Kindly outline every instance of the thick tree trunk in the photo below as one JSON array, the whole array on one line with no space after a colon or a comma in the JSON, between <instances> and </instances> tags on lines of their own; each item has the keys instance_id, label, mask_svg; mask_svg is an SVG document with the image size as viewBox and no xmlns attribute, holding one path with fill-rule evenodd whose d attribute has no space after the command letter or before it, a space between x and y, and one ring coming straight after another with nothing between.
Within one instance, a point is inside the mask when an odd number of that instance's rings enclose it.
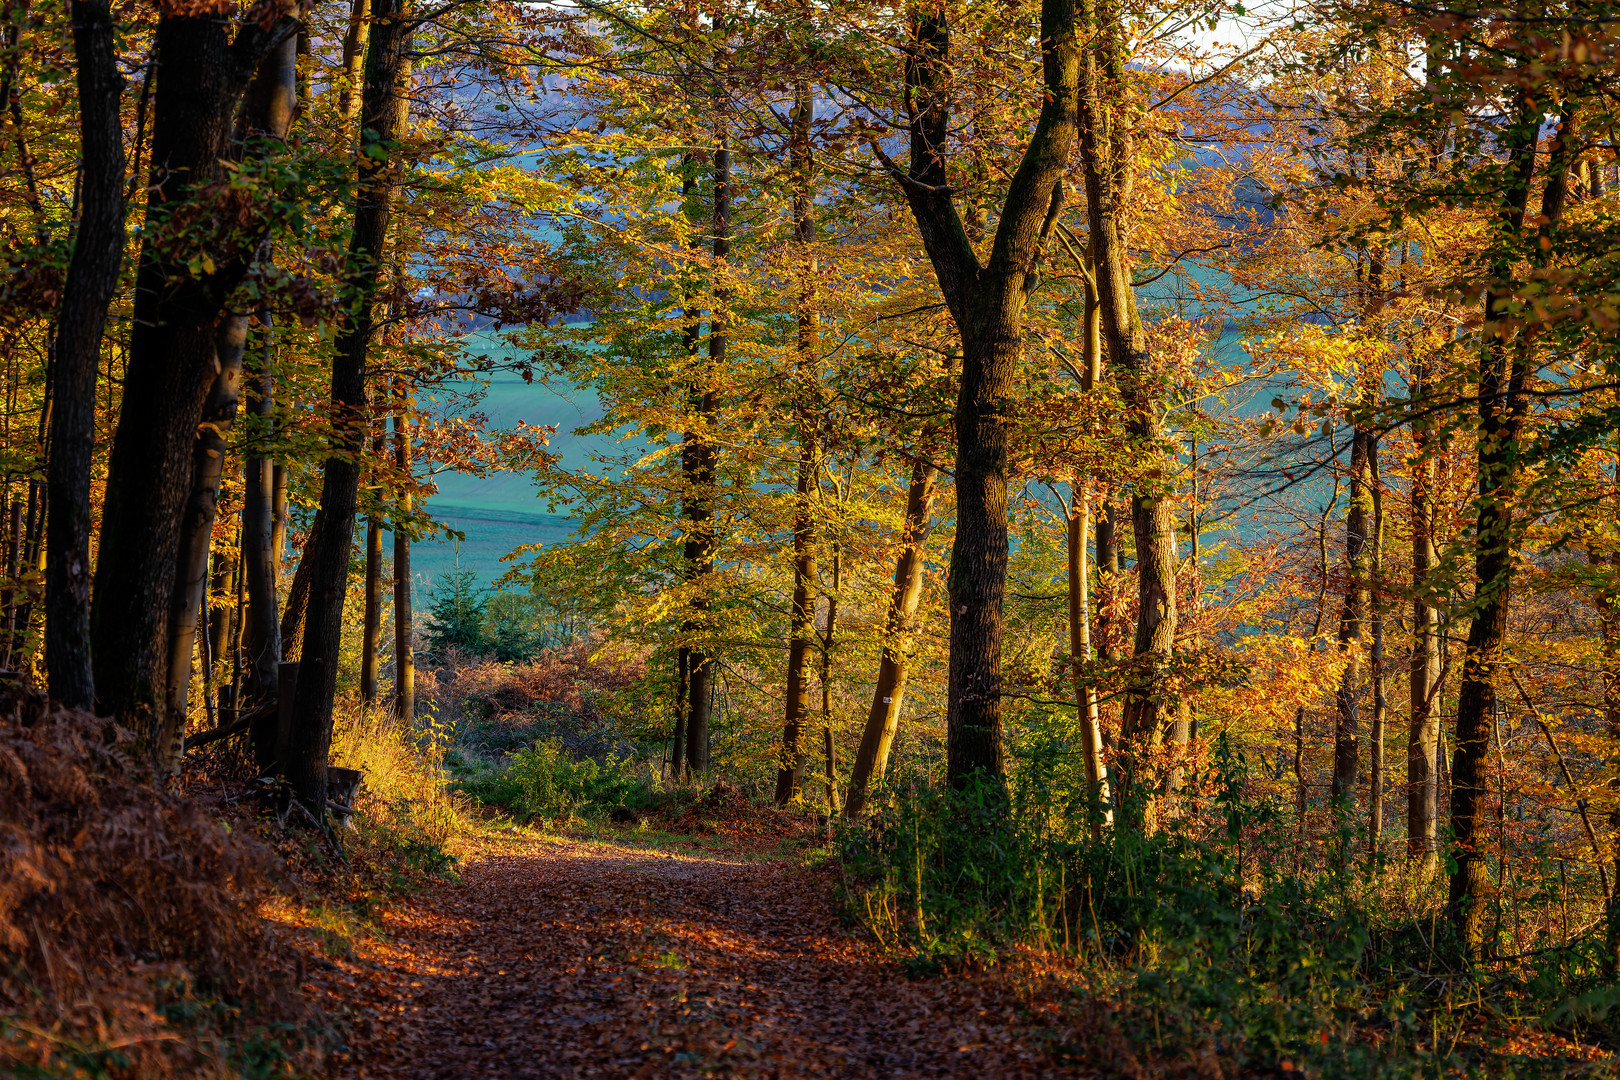
<instances>
[{"instance_id":1,"label":"thick tree trunk","mask_svg":"<svg viewBox=\"0 0 1620 1080\"><path fill-rule=\"evenodd\" d=\"M157 79L152 146L153 179L139 265L121 415L111 450L91 617L95 681L99 709L147 733L149 750L161 772L172 766L178 720L163 720L170 665L169 622L182 523L188 497L199 422L215 376L215 327L224 298L244 271L251 242L213 253L214 271L195 277L171 240L175 210L187 206L195 189L222 173L221 161L228 158L232 116L263 55L297 24L286 16L266 28L250 21L230 41L227 21L211 14L162 17L156 30L157 48L168 59Z\"/></svg>"},{"instance_id":2,"label":"thick tree trunk","mask_svg":"<svg viewBox=\"0 0 1620 1080\"><path fill-rule=\"evenodd\" d=\"M943 150L951 142L949 32L943 11L929 8L916 24L905 72L910 134L908 171L891 167L905 194L963 346L961 377L955 413L957 524L947 587L951 614L947 719L948 781L956 788L983 781L999 788L1003 777L1001 647L1007 557L1008 419L1013 378L1019 359L1026 298L1037 282L1041 250L1062 206L1062 181L1077 132L1076 105L1080 53L1073 0L1044 0L1040 16L1045 98L1035 130L1008 188L987 262L981 265L953 201Z\"/></svg>"},{"instance_id":3,"label":"thick tree trunk","mask_svg":"<svg viewBox=\"0 0 1620 1080\"><path fill-rule=\"evenodd\" d=\"M124 247L124 160L120 103L123 86L116 53L116 29L108 0L81 0L71 6L81 135L80 213L58 318L56 347L52 365L50 455L47 468L48 502L45 658L51 695L66 706L89 709L95 701L90 646L90 540L92 528L90 501L97 376L101 343L109 305L116 288Z\"/></svg>"},{"instance_id":4,"label":"thick tree trunk","mask_svg":"<svg viewBox=\"0 0 1620 1080\"><path fill-rule=\"evenodd\" d=\"M1407 856L1420 860L1424 872L1432 872L1437 864L1439 714L1433 700L1440 673L1439 612L1425 600L1431 587L1427 579L1438 563L1434 523L1434 498L1435 468L1433 438L1426 423L1414 423L1415 456L1411 468L1411 533L1413 642L1409 668L1410 712L1407 751ZM1425 367L1414 368L1412 392L1413 400L1422 402L1429 389Z\"/></svg>"},{"instance_id":5,"label":"thick tree trunk","mask_svg":"<svg viewBox=\"0 0 1620 1080\"><path fill-rule=\"evenodd\" d=\"M897 729L910 662L910 643L924 583L924 552L931 527L937 468L919 458L914 464L909 487L883 641L883 648L872 704L853 765L844 804L844 815L855 818L864 810L870 786L882 778Z\"/></svg>"},{"instance_id":6,"label":"thick tree trunk","mask_svg":"<svg viewBox=\"0 0 1620 1080\"><path fill-rule=\"evenodd\" d=\"M381 276L388 227L400 169L397 145L405 132L409 103L405 93L410 75L411 24L404 16L400 0L376 0L362 99L363 144L354 225L347 256L346 283L355 300L354 315L338 336L333 363L331 395L339 453L325 460L321 501L322 529L313 541L315 556L289 743L287 778L299 800L319 818L324 814L333 704L342 631L342 614L368 413L364 375L373 331L375 297Z\"/></svg>"},{"instance_id":7,"label":"thick tree trunk","mask_svg":"<svg viewBox=\"0 0 1620 1080\"><path fill-rule=\"evenodd\" d=\"M394 715L399 722L409 724L415 719L415 684L413 606L411 556L411 536L405 524L414 512L412 493L407 485L398 495L396 512L399 516L393 531L393 559L395 638L395 662ZM407 402L403 388L395 390L393 424L395 466L405 484L409 484L412 468L412 447L406 410Z\"/></svg>"},{"instance_id":8,"label":"thick tree trunk","mask_svg":"<svg viewBox=\"0 0 1620 1080\"><path fill-rule=\"evenodd\" d=\"M349 21L342 45L342 82L339 89L339 111L345 120L351 122L356 118L361 103L362 69L370 36L370 0L351 0Z\"/></svg>"},{"instance_id":9,"label":"thick tree trunk","mask_svg":"<svg viewBox=\"0 0 1620 1080\"><path fill-rule=\"evenodd\" d=\"M281 617L279 633L282 661L293 662L301 655L308 615L311 584L318 559L317 546L324 527L324 512L318 508L306 537L298 563L288 588L286 605Z\"/></svg>"}]
</instances>

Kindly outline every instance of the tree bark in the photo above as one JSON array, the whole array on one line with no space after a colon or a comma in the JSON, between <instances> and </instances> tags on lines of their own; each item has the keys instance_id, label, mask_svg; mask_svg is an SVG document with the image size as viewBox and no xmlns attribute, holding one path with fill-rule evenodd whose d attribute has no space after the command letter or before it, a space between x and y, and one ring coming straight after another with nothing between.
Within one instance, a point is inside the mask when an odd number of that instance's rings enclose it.
<instances>
[{"instance_id":1,"label":"tree bark","mask_svg":"<svg viewBox=\"0 0 1620 1080\"><path fill-rule=\"evenodd\" d=\"M407 398L401 385L395 388L393 423L395 466L405 485L397 497L397 518L393 532L393 557L395 637L395 663L394 714L397 721L408 724L415 720L415 691L413 585L411 562L411 536L407 523L414 511L412 492L409 486L412 473L412 448L407 415Z\"/></svg>"},{"instance_id":2,"label":"tree bark","mask_svg":"<svg viewBox=\"0 0 1620 1080\"><path fill-rule=\"evenodd\" d=\"M802 744L808 716L808 658L815 623L816 564L815 500L821 466L821 435L818 403L812 400L819 386L816 358L816 318L813 307L813 282L816 271L815 255L809 250L815 235L811 181L811 133L814 120L814 96L808 80L796 83L789 144L791 163L795 177L795 242L801 249L802 284L797 301L797 430L799 453L793 516L794 582L790 613L789 652L785 691L785 717L775 797L776 805L785 805L799 794L807 756Z\"/></svg>"},{"instance_id":3,"label":"tree bark","mask_svg":"<svg viewBox=\"0 0 1620 1080\"><path fill-rule=\"evenodd\" d=\"M1476 959L1484 948L1486 899L1492 888L1484 846L1489 802L1485 769L1496 707L1495 676L1508 626L1508 604L1514 570L1514 501L1520 473L1518 446L1529 407L1526 385L1533 368L1533 334L1528 328L1517 332L1505 325L1512 288L1486 291L1478 379L1478 430L1476 440L1477 514L1474 542L1475 610L1466 646L1459 689L1453 758L1450 773L1453 872L1448 885L1448 912L1466 952ZM1509 242L1524 227L1542 110L1521 91L1504 143L1516 182L1509 188L1499 223L1502 237ZM1549 151L1548 176L1542 202L1540 231L1555 228L1562 214L1567 173L1573 156L1573 117L1566 112ZM1498 256L1492 268L1497 281L1510 278L1511 262Z\"/></svg>"},{"instance_id":4,"label":"tree bark","mask_svg":"<svg viewBox=\"0 0 1620 1080\"><path fill-rule=\"evenodd\" d=\"M342 632L342 613L368 414L365 372L374 323L374 311L392 205L399 182L400 156L398 144L407 127L412 25L403 13L401 0L376 0L362 99L362 146L354 225L347 256L346 279L355 306L350 320L337 337L330 393L337 432L333 454L324 462L321 532L312 538L315 556L289 743L287 778L299 800L319 818L324 814L333 705Z\"/></svg>"},{"instance_id":5,"label":"tree bark","mask_svg":"<svg viewBox=\"0 0 1620 1080\"><path fill-rule=\"evenodd\" d=\"M124 159L120 105L123 83L117 65L115 25L108 0L83 0L71 5L81 137L81 211L62 297L51 376L53 382L48 481L45 657L50 695L69 707L89 709L95 701L90 645L90 541L92 529L90 493L95 425L96 382L107 311L116 288L124 248Z\"/></svg>"},{"instance_id":6,"label":"tree bark","mask_svg":"<svg viewBox=\"0 0 1620 1080\"><path fill-rule=\"evenodd\" d=\"M274 459L251 452L244 459L244 470L241 555L248 600L244 638L248 672L245 700L256 705L274 699L277 693L280 637L277 615L277 559L273 543L274 521ZM262 347L246 381L247 411L260 420L265 438L274 426L273 378L269 370L271 329L268 313L260 314L266 329L258 336Z\"/></svg>"},{"instance_id":7,"label":"tree bark","mask_svg":"<svg viewBox=\"0 0 1620 1080\"><path fill-rule=\"evenodd\" d=\"M167 59L156 86L152 150L153 175L139 267L121 414L111 451L91 615L92 654L99 709L146 733L149 752L172 759L176 723L163 718L169 670L169 620L184 511L191 488L192 463L199 422L215 376L214 341L221 303L244 271L251 242L213 252L214 271L193 275L171 241L175 209L191 203L200 187L221 175L236 105L267 51L297 28L295 19L283 16L266 29L250 21L230 40L226 21L212 14L163 16L156 31L157 49Z\"/></svg>"},{"instance_id":8,"label":"tree bark","mask_svg":"<svg viewBox=\"0 0 1620 1080\"><path fill-rule=\"evenodd\" d=\"M911 638L924 582L924 552L931 527L937 468L919 458L913 465L900 537L900 546L885 625L882 654L872 703L853 765L844 804L844 816L854 818L864 810L870 786L883 777L898 724L909 667Z\"/></svg>"},{"instance_id":9,"label":"tree bark","mask_svg":"<svg viewBox=\"0 0 1620 1080\"><path fill-rule=\"evenodd\" d=\"M1411 531L1413 643L1409 666L1410 713L1407 753L1407 856L1420 860L1424 873L1432 873L1439 861L1437 853L1439 716L1433 698L1440 674L1439 612L1425 600L1431 587L1427 579L1438 563L1435 534L1434 489L1435 478L1434 439L1428 424L1420 419L1413 424L1414 450L1410 491ZM1429 390L1426 363L1414 365L1411 397L1421 403Z\"/></svg>"},{"instance_id":10,"label":"tree bark","mask_svg":"<svg viewBox=\"0 0 1620 1080\"><path fill-rule=\"evenodd\" d=\"M280 623L281 658L285 662L294 662L301 655L309 608L309 598L315 567L318 561L317 545L324 528L324 512L318 507L305 540L299 561L288 589L286 604Z\"/></svg>"},{"instance_id":11,"label":"tree bark","mask_svg":"<svg viewBox=\"0 0 1620 1080\"><path fill-rule=\"evenodd\" d=\"M370 0L351 0L350 15L342 46L343 80L339 90L339 111L344 120L352 123L358 112L361 101L362 69L370 36Z\"/></svg>"},{"instance_id":12,"label":"tree bark","mask_svg":"<svg viewBox=\"0 0 1620 1080\"><path fill-rule=\"evenodd\" d=\"M682 645L676 653L676 679L674 699L674 720L671 751L671 777L680 781L685 775L686 728L688 712L688 671L689 649Z\"/></svg>"},{"instance_id":13,"label":"tree bark","mask_svg":"<svg viewBox=\"0 0 1620 1080\"><path fill-rule=\"evenodd\" d=\"M1331 793L1339 814L1349 815L1354 807L1359 770L1360 702L1364 672L1361 650L1369 593L1368 543L1372 513L1371 464L1372 431L1358 423L1352 440L1350 466L1351 497L1346 521L1345 556L1347 578L1338 632L1338 648L1345 658L1340 685L1335 696L1336 713L1334 764Z\"/></svg>"},{"instance_id":14,"label":"tree bark","mask_svg":"<svg viewBox=\"0 0 1620 1080\"><path fill-rule=\"evenodd\" d=\"M1034 132L1009 185L987 261L981 265L953 200L944 153L950 137L950 31L943 9L929 8L916 19L904 71L910 147L907 171L891 166L909 205L962 344L962 370L955 412L957 524L947 586L951 616L947 720L948 782L958 788L985 781L999 789L1003 778L1001 651L1007 557L1008 418L1027 296L1037 283L1040 254L1063 203L1062 180L1077 133L1076 100L1080 56L1073 0L1042 0L1039 37L1043 50L1044 101Z\"/></svg>"},{"instance_id":15,"label":"tree bark","mask_svg":"<svg viewBox=\"0 0 1620 1080\"><path fill-rule=\"evenodd\" d=\"M1146 774L1178 712L1170 698L1169 670L1177 627L1175 574L1178 567L1175 516L1160 382L1151 373L1146 335L1137 309L1121 217L1132 187L1132 133L1124 115L1104 98L1104 89L1120 94L1126 77L1118 3L1100 3L1093 19L1091 0L1086 0L1087 21L1098 24L1099 48L1087 52L1079 99L1081 157L1086 177L1088 218L1103 333L1125 409L1125 429L1134 447L1147 461L1131 498L1131 515L1137 558L1139 609L1120 725L1119 798L1146 827L1153 823L1152 786Z\"/></svg>"},{"instance_id":16,"label":"tree bark","mask_svg":"<svg viewBox=\"0 0 1620 1080\"><path fill-rule=\"evenodd\" d=\"M364 575L364 606L360 690L362 703L375 705L378 689L379 648L381 637L381 583L383 557L382 530L380 521L375 514L367 517L366 542L366 561Z\"/></svg>"}]
</instances>

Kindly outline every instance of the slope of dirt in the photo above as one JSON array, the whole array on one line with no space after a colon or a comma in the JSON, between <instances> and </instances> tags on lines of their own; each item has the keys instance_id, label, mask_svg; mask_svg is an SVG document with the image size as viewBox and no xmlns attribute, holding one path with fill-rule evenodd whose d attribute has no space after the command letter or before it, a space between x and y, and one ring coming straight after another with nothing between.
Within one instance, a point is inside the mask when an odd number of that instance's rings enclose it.
<instances>
[{"instance_id":1,"label":"slope of dirt","mask_svg":"<svg viewBox=\"0 0 1620 1080\"><path fill-rule=\"evenodd\" d=\"M1058 1007L1010 978L909 980L867 943L838 927L825 880L787 862L678 855L626 845L547 839L524 842L475 861L456 884L400 906L387 917L387 936L362 946L354 959L325 967L313 987L353 1025L353 1046L335 1071L343 1077L412 1080L554 1077L994 1077L1090 1075L1101 1064L1090 1051L1085 1074L1052 1052Z\"/></svg>"}]
</instances>

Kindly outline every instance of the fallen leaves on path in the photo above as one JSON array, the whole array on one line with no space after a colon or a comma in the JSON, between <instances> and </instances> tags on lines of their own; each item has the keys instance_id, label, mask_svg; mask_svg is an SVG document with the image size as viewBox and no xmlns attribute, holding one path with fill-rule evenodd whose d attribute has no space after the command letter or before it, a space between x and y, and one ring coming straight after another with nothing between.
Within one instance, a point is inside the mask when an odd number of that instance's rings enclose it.
<instances>
[{"instance_id":1,"label":"fallen leaves on path","mask_svg":"<svg viewBox=\"0 0 1620 1080\"><path fill-rule=\"evenodd\" d=\"M310 987L353 1026L353 1044L334 1072L355 1080L501 1080L536 1077L1017 1077L1091 1075L1051 1054L1059 1005L1007 976L909 980L868 942L839 926L825 878L786 861L733 861L733 856L697 857L618 844L546 839L525 841L473 861L459 882L398 906L385 919L387 935L362 945L356 957L319 972Z\"/></svg>"}]
</instances>

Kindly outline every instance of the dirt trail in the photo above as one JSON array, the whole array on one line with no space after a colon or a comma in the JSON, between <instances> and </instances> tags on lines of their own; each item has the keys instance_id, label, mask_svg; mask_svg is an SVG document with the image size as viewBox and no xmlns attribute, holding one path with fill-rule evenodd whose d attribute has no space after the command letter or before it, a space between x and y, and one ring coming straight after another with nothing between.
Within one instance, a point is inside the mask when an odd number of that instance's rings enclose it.
<instances>
[{"instance_id":1,"label":"dirt trail","mask_svg":"<svg viewBox=\"0 0 1620 1080\"><path fill-rule=\"evenodd\" d=\"M867 943L839 927L823 882L790 863L689 856L609 844L544 839L476 860L460 882L401 906L387 916L387 936L316 980L327 993L348 1001L356 1041L342 1076L412 1080L500 1080L535 1077L997 1077L1077 1075L1047 1052L1046 1008L1009 980L908 979Z\"/></svg>"}]
</instances>

